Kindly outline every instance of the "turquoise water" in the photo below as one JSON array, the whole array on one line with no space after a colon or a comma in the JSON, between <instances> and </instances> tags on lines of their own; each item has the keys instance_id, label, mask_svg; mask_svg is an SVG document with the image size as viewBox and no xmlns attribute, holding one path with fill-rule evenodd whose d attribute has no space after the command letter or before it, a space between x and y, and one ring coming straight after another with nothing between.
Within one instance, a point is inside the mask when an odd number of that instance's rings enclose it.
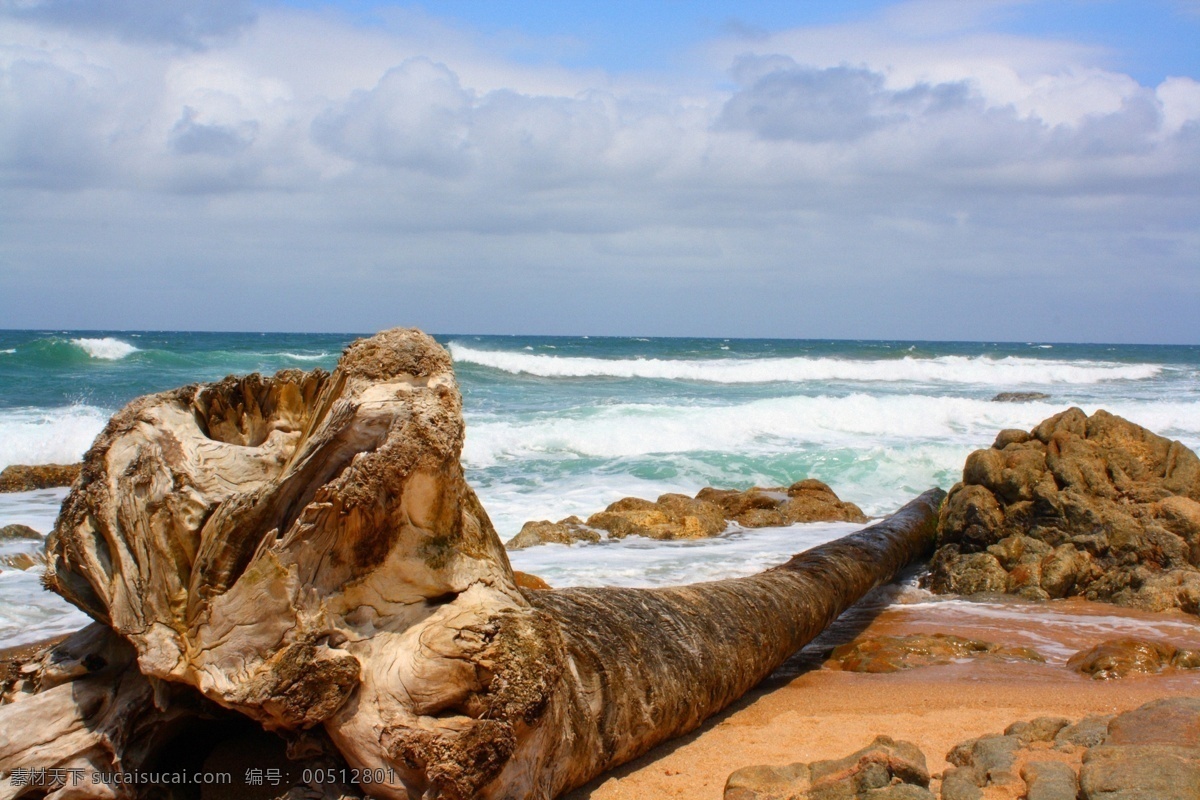
<instances>
[{"instance_id":1,"label":"turquoise water","mask_svg":"<svg viewBox=\"0 0 1200 800\"><path fill-rule=\"evenodd\" d=\"M781 485L806 477L818 477L871 514L883 514L932 485L952 486L969 451L989 444L1002 427L1029 427L1070 405L1108 409L1195 448L1200 445L1200 347L1013 343L963 343L439 335L455 360L468 425L463 464L503 539L512 537L526 520L589 514L624 495L654 498L667 490L693 493L703 486ZM73 331L0 331L0 464L77 461L112 412L137 395L236 373L331 367L354 334L296 334ZM785 557L812 536L734 534L729 544L701 547L606 543L605 558L580 559L578 549L554 548L541 555L515 555L565 583L657 583L733 574ZM0 641L73 620L43 607L33 574L0 572ZM0 496L0 525L18 521L48 531L63 493ZM1000 391L1044 391L1051 399L1019 404L991 402Z\"/></svg>"}]
</instances>

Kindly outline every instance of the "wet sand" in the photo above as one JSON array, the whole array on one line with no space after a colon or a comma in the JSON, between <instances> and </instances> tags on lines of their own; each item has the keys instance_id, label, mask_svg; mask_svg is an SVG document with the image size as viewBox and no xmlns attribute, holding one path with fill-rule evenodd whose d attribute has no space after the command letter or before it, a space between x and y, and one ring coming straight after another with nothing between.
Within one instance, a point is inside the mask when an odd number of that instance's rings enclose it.
<instances>
[{"instance_id":1,"label":"wet sand","mask_svg":"<svg viewBox=\"0 0 1200 800\"><path fill-rule=\"evenodd\" d=\"M687 798L720 800L728 774L743 766L839 758L867 745L879 733L913 742L923 749L931 772L939 773L947 767L944 757L953 746L969 738L1003 731L1011 722L1058 715L1071 719L1132 709L1152 699L1175 695L1200 695L1200 670L1168 672L1101 682L1069 671L1064 663L1073 652L1121 635L1164 639L1178 646L1200 647L1200 627L1195 618L1181 613L1152 614L1077 600L1034 605L1006 599L992 603L932 602L885 605L887 598L876 597L855 609L745 698L690 735L671 742L565 796L570 800L641 800L645 798ZM991 660L972 660L887 674L850 673L820 666L830 647L859 637L935 632L948 633L1010 645L1033 646L1047 658L1046 664Z\"/></svg>"}]
</instances>

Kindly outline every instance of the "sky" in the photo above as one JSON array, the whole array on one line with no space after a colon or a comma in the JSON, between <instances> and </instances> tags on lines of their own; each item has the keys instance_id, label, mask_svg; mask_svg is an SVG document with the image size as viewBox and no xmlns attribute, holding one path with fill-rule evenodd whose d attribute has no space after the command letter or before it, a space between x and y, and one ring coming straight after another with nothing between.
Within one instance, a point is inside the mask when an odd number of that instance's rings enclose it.
<instances>
[{"instance_id":1,"label":"sky","mask_svg":"<svg viewBox=\"0 0 1200 800\"><path fill-rule=\"evenodd\" d=\"M804 338L1200 343L1200 3L1195 0L941 0L809 2L674 0L539 3L456 0L419 4L357 0L0 0L0 328L357 331L409 324L444 333L737 336Z\"/></svg>"}]
</instances>

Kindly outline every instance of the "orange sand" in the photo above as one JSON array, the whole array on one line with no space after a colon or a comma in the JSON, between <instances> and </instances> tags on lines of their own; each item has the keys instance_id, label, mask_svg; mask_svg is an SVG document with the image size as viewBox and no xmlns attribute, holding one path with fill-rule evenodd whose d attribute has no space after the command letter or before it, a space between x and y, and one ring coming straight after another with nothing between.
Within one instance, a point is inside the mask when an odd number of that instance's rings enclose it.
<instances>
[{"instance_id":1,"label":"orange sand","mask_svg":"<svg viewBox=\"0 0 1200 800\"><path fill-rule=\"evenodd\" d=\"M930 770L936 775L948 766L943 757L957 743L976 736L1002 732L1011 722L1043 716L1060 716L1075 720L1088 715L1128 710L1155 698L1183 694L1200 695L1200 671L1177 671L1098 682L1065 669L1065 651L1085 648L1115 634L1100 631L1110 623L1179 645L1200 646L1200 624L1183 614L1150 614L1079 601L1041 606L1015 605L1015 618L973 614L969 603L942 606L924 603L876 609L824 636L749 695L691 735L670 742L566 795L567 800L643 800L661 798L720 799L728 774L743 766L839 758L865 746L879 733L915 743L925 752ZM843 672L820 667L821 654L829 647L857 636L942 632L1016 645L1040 644L1038 649L1049 656L1047 665L976 660L879 675Z\"/></svg>"}]
</instances>

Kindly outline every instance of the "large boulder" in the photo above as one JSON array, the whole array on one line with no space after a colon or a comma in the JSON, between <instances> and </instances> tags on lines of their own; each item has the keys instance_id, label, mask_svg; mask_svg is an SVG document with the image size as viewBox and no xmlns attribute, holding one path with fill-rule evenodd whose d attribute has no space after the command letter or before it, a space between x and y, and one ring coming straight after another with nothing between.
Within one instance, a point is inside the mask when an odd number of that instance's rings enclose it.
<instances>
[{"instance_id":1,"label":"large boulder","mask_svg":"<svg viewBox=\"0 0 1200 800\"><path fill-rule=\"evenodd\" d=\"M964 467L962 482L953 488L940 515L938 547L927 583L935 593L1007 592L1035 599L1078 596L1153 610L1177 608L1200 614L1200 459L1185 446L1102 410L1089 417L1076 407L1041 422L1033 431L1002 430L991 448L971 453Z\"/></svg>"}]
</instances>

